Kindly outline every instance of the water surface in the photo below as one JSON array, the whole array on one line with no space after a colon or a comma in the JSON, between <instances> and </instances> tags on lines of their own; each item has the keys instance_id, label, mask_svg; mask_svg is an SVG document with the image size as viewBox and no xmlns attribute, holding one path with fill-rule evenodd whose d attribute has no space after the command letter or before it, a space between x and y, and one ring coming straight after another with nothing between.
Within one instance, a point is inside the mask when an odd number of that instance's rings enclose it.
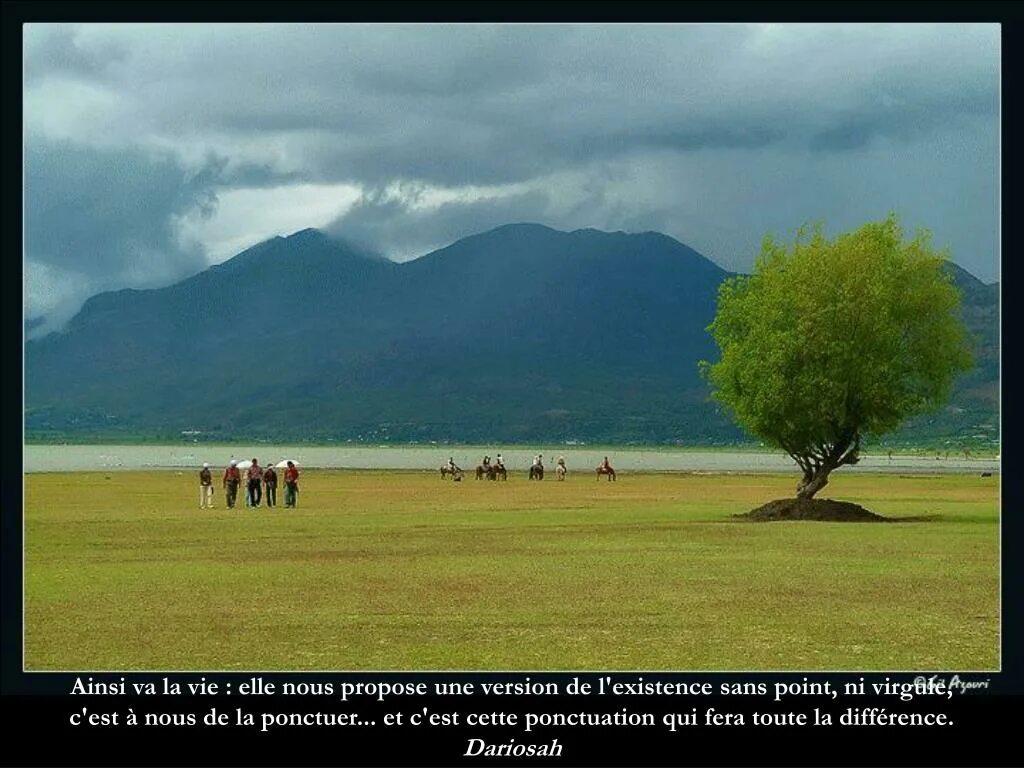
<instances>
[{"instance_id":1,"label":"water surface","mask_svg":"<svg viewBox=\"0 0 1024 768\"><path fill-rule=\"evenodd\" d=\"M485 453L493 457L500 451L510 471L526 471L537 452L542 453L546 467L552 470L557 456L564 456L570 472L591 473L606 455L618 471L757 472L787 472L796 470L795 463L785 454L763 452L620 448L596 449L579 446L534 449L468 446L301 446L275 445L25 445L24 450L24 471L35 472L170 469L197 468L207 461L214 468L225 467L232 458L248 463L255 456L261 464L289 459L306 468L393 469L435 471L451 456L462 469L475 469ZM842 468L843 472L951 473L998 472L1000 463L997 459L965 459L962 454L948 458L940 457L867 455L855 466Z\"/></svg>"}]
</instances>

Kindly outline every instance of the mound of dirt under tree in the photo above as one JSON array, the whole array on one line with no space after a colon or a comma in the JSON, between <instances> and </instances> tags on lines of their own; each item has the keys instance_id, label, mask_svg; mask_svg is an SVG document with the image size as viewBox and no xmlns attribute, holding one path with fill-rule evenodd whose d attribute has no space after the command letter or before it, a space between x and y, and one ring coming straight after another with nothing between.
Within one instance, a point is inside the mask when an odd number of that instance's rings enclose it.
<instances>
[{"instance_id":1,"label":"mound of dirt under tree","mask_svg":"<svg viewBox=\"0 0 1024 768\"><path fill-rule=\"evenodd\" d=\"M876 514L856 504L828 499L813 499L789 498L775 500L746 513L735 515L739 518L762 522L781 520L804 520L850 522L894 522L893 518L887 518Z\"/></svg>"}]
</instances>

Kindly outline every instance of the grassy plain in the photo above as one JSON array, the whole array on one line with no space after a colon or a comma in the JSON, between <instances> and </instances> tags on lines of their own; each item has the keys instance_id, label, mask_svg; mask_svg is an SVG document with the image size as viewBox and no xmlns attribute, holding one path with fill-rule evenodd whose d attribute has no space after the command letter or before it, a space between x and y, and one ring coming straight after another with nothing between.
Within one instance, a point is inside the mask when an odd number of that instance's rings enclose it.
<instances>
[{"instance_id":1,"label":"grassy plain","mask_svg":"<svg viewBox=\"0 0 1024 768\"><path fill-rule=\"evenodd\" d=\"M110 670L836 670L995 669L999 664L999 572L998 477L836 474L822 496L850 500L886 516L936 516L927 522L885 524L797 522L759 524L732 520L731 515L793 492L795 476L622 474L617 483L596 482L591 474L533 483L514 473L507 482L444 482L433 472L306 471L298 509L226 509L219 488L213 510L199 510L195 474L165 471L26 475L25 664L27 669Z\"/></svg>"}]
</instances>

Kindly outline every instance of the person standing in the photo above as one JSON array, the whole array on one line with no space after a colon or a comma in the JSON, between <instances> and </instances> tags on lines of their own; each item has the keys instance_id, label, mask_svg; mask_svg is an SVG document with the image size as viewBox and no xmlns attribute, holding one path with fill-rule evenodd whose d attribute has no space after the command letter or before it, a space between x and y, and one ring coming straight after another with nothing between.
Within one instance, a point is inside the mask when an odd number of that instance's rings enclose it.
<instances>
[{"instance_id":1,"label":"person standing","mask_svg":"<svg viewBox=\"0 0 1024 768\"><path fill-rule=\"evenodd\" d=\"M241 477L236 460L231 460L230 464L224 473L223 484L226 494L226 501L228 508L234 508L237 496L238 489L241 481Z\"/></svg>"},{"instance_id":2,"label":"person standing","mask_svg":"<svg viewBox=\"0 0 1024 768\"><path fill-rule=\"evenodd\" d=\"M257 458L253 458L250 466L247 471L248 487L248 491L252 506L256 508L260 506L262 495L262 478L263 470L258 464Z\"/></svg>"},{"instance_id":3,"label":"person standing","mask_svg":"<svg viewBox=\"0 0 1024 768\"><path fill-rule=\"evenodd\" d=\"M268 508L276 506L276 501L277 477L276 472L272 464L268 463L263 474L263 479L265 487L265 492L266 504Z\"/></svg>"},{"instance_id":4,"label":"person standing","mask_svg":"<svg viewBox=\"0 0 1024 768\"><path fill-rule=\"evenodd\" d=\"M209 468L209 463L205 462L199 474L200 482L200 508L213 508L213 498L212 475Z\"/></svg>"},{"instance_id":5,"label":"person standing","mask_svg":"<svg viewBox=\"0 0 1024 768\"><path fill-rule=\"evenodd\" d=\"M298 482L299 472L293 461L288 461L284 475L285 491L285 506L294 508L297 504Z\"/></svg>"}]
</instances>

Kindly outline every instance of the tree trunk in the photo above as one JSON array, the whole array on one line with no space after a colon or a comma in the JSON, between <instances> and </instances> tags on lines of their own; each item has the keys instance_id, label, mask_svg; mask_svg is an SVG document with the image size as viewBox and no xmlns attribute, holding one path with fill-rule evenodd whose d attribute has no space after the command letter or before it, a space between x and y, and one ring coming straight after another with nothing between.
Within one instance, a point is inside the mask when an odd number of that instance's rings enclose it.
<instances>
[{"instance_id":1,"label":"tree trunk","mask_svg":"<svg viewBox=\"0 0 1024 768\"><path fill-rule=\"evenodd\" d=\"M815 494L827 485L829 475L833 468L827 465L823 465L813 469L811 472L805 472L804 477L797 488L797 498L808 499L813 498Z\"/></svg>"},{"instance_id":2,"label":"tree trunk","mask_svg":"<svg viewBox=\"0 0 1024 768\"><path fill-rule=\"evenodd\" d=\"M828 479L831 472L846 464L857 464L859 460L860 436L858 429L850 428L841 432L834 442L823 442L811 445L803 450L795 450L790 447L783 446L802 470L803 477L796 490L796 497L802 499L811 499L828 484Z\"/></svg>"}]
</instances>

